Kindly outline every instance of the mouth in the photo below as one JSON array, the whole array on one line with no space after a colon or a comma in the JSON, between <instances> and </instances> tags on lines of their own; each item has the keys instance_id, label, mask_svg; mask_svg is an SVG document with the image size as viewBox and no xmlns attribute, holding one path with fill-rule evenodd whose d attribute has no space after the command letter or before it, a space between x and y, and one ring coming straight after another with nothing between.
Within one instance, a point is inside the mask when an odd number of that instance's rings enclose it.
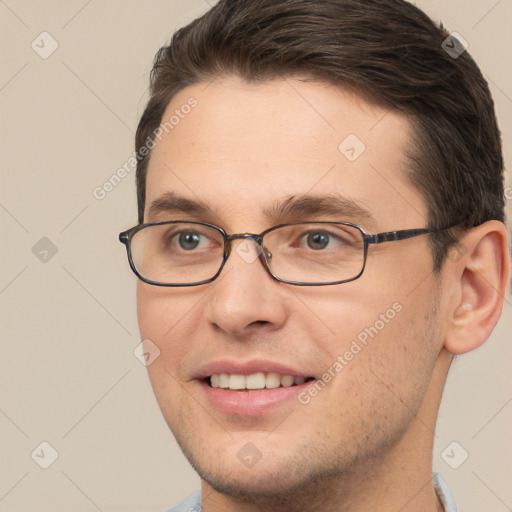
<instances>
[{"instance_id":1,"label":"mouth","mask_svg":"<svg viewBox=\"0 0 512 512\"><path fill-rule=\"evenodd\" d=\"M236 422L247 416L252 421L259 417L268 420L268 415L286 414L291 408L299 404L296 397L316 378L299 365L286 365L279 361L255 358L248 360L226 359L211 361L198 370L194 380L199 384L208 407L230 418L236 417Z\"/></svg>"},{"instance_id":2,"label":"mouth","mask_svg":"<svg viewBox=\"0 0 512 512\"><path fill-rule=\"evenodd\" d=\"M258 372L247 375L241 374L229 374L227 373L213 374L204 380L212 388L217 388L234 391L240 391L259 390L283 388L288 388L301 385L314 380L314 377L295 376L270 372L266 373L262 372Z\"/></svg>"}]
</instances>

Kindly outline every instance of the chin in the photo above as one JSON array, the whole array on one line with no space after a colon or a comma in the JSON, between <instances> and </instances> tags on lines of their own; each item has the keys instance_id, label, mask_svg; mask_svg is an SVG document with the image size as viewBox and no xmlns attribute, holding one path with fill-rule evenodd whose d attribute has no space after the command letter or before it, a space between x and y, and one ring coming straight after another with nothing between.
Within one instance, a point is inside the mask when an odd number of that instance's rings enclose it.
<instances>
[{"instance_id":1,"label":"chin","mask_svg":"<svg viewBox=\"0 0 512 512\"><path fill-rule=\"evenodd\" d=\"M234 470L230 473L222 474L218 471L212 472L203 472L195 468L202 479L214 489L218 492L227 495L241 497L245 496L250 497L275 497L283 494L283 484L288 488L294 484L286 479L289 475L270 473L264 474L260 471L255 471L255 473L244 471L246 474L242 475Z\"/></svg>"},{"instance_id":2,"label":"chin","mask_svg":"<svg viewBox=\"0 0 512 512\"><path fill-rule=\"evenodd\" d=\"M262 465L259 467L245 468L239 464L234 464L214 469L194 464L194 468L204 482L221 494L236 497L243 501L253 502L266 499L285 499L310 486L313 480L317 480L306 473L304 466L299 471L290 469L287 465L279 467L275 464L264 464L261 460L257 465Z\"/></svg>"},{"instance_id":3,"label":"chin","mask_svg":"<svg viewBox=\"0 0 512 512\"><path fill-rule=\"evenodd\" d=\"M203 481L219 493L237 498L242 502L254 503L256 502L290 500L292 496L297 497L305 492L310 494L333 478L339 477L339 467L330 460L315 460L314 452L304 446L285 447L282 443L262 447L262 456L257 462L244 464L243 459L244 453L251 453L251 448L244 452L233 446L228 448L224 445L222 449L201 445L195 440L185 438L178 441L185 456Z\"/></svg>"}]
</instances>

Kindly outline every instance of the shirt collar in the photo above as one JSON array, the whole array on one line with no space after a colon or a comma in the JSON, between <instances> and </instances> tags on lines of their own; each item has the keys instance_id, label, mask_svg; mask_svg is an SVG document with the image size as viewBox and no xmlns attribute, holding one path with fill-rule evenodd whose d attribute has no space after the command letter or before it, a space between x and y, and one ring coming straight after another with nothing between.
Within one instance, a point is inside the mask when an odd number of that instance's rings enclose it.
<instances>
[{"instance_id":1,"label":"shirt collar","mask_svg":"<svg viewBox=\"0 0 512 512\"><path fill-rule=\"evenodd\" d=\"M454 498L447 484L438 473L433 473L433 482L435 490L440 500L443 505L445 512L457 512L457 506Z\"/></svg>"}]
</instances>

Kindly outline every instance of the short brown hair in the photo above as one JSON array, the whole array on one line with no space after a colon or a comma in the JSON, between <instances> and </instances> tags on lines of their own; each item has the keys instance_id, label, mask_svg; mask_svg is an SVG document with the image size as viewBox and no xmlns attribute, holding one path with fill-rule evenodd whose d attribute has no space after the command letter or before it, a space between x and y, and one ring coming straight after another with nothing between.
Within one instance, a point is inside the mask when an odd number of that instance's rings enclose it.
<instances>
[{"instance_id":1,"label":"short brown hair","mask_svg":"<svg viewBox=\"0 0 512 512\"><path fill-rule=\"evenodd\" d=\"M136 132L136 154L159 127L166 107L177 92L192 84L234 74L251 83L289 76L300 75L369 93L410 116L414 132L410 147L410 180L424 196L428 209L428 227L434 229L458 224L466 229L492 219L504 221L503 164L500 134L488 85L477 65L466 50L456 58L445 50L449 33L416 7L404 0L220 0L216 5L195 21L175 32L169 44L158 50L151 74L150 97ZM432 236L434 269L439 270L450 246L456 241L457 232L448 229ZM143 222L148 156L138 156L137 183L139 222ZM459 43L449 39L451 47Z\"/></svg>"}]
</instances>

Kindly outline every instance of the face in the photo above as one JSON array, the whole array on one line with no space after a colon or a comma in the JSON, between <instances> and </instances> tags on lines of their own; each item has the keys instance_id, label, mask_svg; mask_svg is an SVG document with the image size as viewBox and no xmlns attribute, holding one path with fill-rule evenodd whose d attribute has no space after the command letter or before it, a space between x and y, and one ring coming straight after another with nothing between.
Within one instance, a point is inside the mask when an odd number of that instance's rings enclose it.
<instances>
[{"instance_id":1,"label":"face","mask_svg":"<svg viewBox=\"0 0 512 512\"><path fill-rule=\"evenodd\" d=\"M349 474L362 474L390 455L406 437L423 399L441 347L435 304L437 289L427 235L406 240L370 246L366 267L360 279L339 285L302 287L285 284L272 279L258 259L244 257L248 242L234 240L231 254L218 278L210 284L181 288L165 288L138 282L138 317L142 339L149 339L160 349L160 356L147 368L160 408L180 445L202 478L217 490L227 493L242 489L245 494L267 496L306 487L314 482ZM411 134L407 118L375 105L346 90L329 85L290 79L250 85L232 77L187 87L171 100L162 123L192 100L196 105L154 147L148 170L145 222L176 220L208 222L222 227L227 233L259 233L277 224L310 221L345 221L359 225L368 233L426 227L427 212L422 196L407 182L407 145ZM211 376L215 386L258 387L265 381L267 389L253 390L212 387Z\"/></svg>"}]
</instances>

